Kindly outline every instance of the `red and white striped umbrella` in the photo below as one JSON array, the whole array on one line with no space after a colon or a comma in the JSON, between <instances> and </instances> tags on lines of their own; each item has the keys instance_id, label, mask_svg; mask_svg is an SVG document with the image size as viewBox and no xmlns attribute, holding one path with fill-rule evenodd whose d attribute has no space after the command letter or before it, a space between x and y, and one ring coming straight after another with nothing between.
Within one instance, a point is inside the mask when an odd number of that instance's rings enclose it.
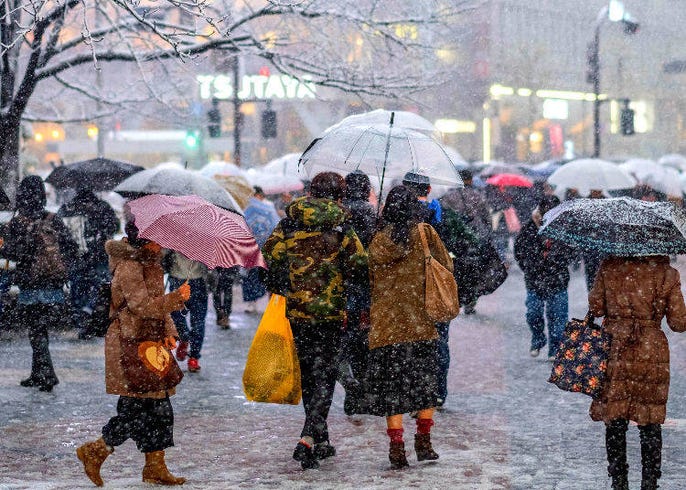
<instances>
[{"instance_id":1,"label":"red and white striped umbrella","mask_svg":"<svg viewBox=\"0 0 686 490\"><path fill-rule=\"evenodd\" d=\"M211 268L241 266L245 268L260 267L267 267L253 234L242 216L218 207L197 196L172 196L153 194L130 201L126 205L133 216L139 232L139 237L154 241L163 247L180 252L190 259L199 261Z\"/></svg>"}]
</instances>

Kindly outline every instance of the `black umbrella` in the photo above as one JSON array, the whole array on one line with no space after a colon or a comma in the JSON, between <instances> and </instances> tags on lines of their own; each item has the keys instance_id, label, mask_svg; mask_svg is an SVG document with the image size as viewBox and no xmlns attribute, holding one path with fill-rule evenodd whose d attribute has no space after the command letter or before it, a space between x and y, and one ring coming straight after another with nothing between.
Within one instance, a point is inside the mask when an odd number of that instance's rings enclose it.
<instances>
[{"instance_id":1,"label":"black umbrella","mask_svg":"<svg viewBox=\"0 0 686 490\"><path fill-rule=\"evenodd\" d=\"M54 169L45 181L57 188L86 188L96 191L107 191L111 190L128 177L144 169L143 167L120 161L113 160L101 157L91 159L63 165Z\"/></svg>"},{"instance_id":2,"label":"black umbrella","mask_svg":"<svg viewBox=\"0 0 686 490\"><path fill-rule=\"evenodd\" d=\"M586 250L599 251L610 255L627 256L669 255L686 253L686 214L671 202L650 202L624 197L600 199L577 199L565 202L546 213L539 234L574 245Z\"/></svg>"}]
</instances>

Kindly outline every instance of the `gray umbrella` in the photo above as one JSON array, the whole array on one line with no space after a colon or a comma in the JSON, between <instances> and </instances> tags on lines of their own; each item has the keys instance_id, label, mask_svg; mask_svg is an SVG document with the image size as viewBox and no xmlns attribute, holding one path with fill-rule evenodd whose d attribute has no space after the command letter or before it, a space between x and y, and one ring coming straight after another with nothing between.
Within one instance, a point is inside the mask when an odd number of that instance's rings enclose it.
<instances>
[{"instance_id":1,"label":"gray umbrella","mask_svg":"<svg viewBox=\"0 0 686 490\"><path fill-rule=\"evenodd\" d=\"M683 211L670 202L648 202L625 197L601 199L577 199L565 202L546 213L539 234L588 250L593 250L616 256L642 256L679 254L686 253L686 216Z\"/></svg>"},{"instance_id":2,"label":"gray umbrella","mask_svg":"<svg viewBox=\"0 0 686 490\"><path fill-rule=\"evenodd\" d=\"M161 167L156 167L136 173L119 184L114 191L128 198L135 198L151 194L159 194L175 196L197 195L214 204L225 209L243 214L241 208L232 196L215 181L192 171L177 168Z\"/></svg>"}]
</instances>

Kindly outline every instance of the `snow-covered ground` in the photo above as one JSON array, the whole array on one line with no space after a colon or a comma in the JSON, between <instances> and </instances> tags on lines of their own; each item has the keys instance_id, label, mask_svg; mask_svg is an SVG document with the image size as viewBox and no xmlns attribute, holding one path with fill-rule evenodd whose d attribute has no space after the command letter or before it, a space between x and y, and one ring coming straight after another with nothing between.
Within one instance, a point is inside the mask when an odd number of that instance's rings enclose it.
<instances>
[{"instance_id":1,"label":"snow-covered ground","mask_svg":"<svg viewBox=\"0 0 686 490\"><path fill-rule=\"evenodd\" d=\"M440 458L437 462L417 463L412 450L413 421L408 418L404 424L411 468L399 471L390 470L387 455L388 442L383 418L368 417L348 418L342 412L343 393L338 386L330 416L330 433L339 455L323 462L320 469L303 472L291 456L303 419L302 407L247 403L242 393L241 376L247 350L260 316L246 313L237 288L231 331L218 330L210 312L200 374L187 374L173 400L176 415L175 446L166 452L170 470L189 479L184 488L205 489L254 488L382 489L609 489L606 473L603 424L593 423L587 415L589 397L563 392L546 382L551 367L543 355L535 360L528 355L530 335L524 320L524 288L521 272L514 266L507 281L497 292L479 301L476 316L459 316L451 325L450 395L445 409L437 414L432 439ZM85 441L97 438L103 424L114 414L117 398L104 393L103 340L78 341L73 333L53 333L51 348L60 383L50 395L17 385L29 373L30 349L25 334L0 334L0 489L59 489L92 488L73 452ZM672 388L664 432L663 489L686 488L683 477L686 453L686 336L669 333L672 355ZM143 457L129 440L106 461L101 471L107 488L152 488L140 481ZM570 315L582 318L586 310L586 294L581 272L575 270L570 287ZM631 488L640 486L640 452L636 427L628 432Z\"/></svg>"}]
</instances>

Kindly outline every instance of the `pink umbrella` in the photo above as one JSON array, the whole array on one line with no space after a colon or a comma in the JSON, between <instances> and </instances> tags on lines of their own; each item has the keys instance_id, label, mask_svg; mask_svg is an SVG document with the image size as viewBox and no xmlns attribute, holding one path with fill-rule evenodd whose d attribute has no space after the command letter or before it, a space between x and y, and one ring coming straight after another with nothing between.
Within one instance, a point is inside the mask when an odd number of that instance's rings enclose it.
<instances>
[{"instance_id":1,"label":"pink umbrella","mask_svg":"<svg viewBox=\"0 0 686 490\"><path fill-rule=\"evenodd\" d=\"M250 229L242 216L214 205L197 196L170 196L153 194L130 201L126 205L133 216L141 238L151 240L166 248L180 252L190 259L199 261L211 268L241 266L245 268L260 267L267 268L259 248Z\"/></svg>"},{"instance_id":2,"label":"pink umbrella","mask_svg":"<svg viewBox=\"0 0 686 490\"><path fill-rule=\"evenodd\" d=\"M505 173L501 173L503 174L498 174L491 177L486 180L486 184L488 184L500 187L532 187L533 185L532 181L521 175L515 174Z\"/></svg>"}]
</instances>

